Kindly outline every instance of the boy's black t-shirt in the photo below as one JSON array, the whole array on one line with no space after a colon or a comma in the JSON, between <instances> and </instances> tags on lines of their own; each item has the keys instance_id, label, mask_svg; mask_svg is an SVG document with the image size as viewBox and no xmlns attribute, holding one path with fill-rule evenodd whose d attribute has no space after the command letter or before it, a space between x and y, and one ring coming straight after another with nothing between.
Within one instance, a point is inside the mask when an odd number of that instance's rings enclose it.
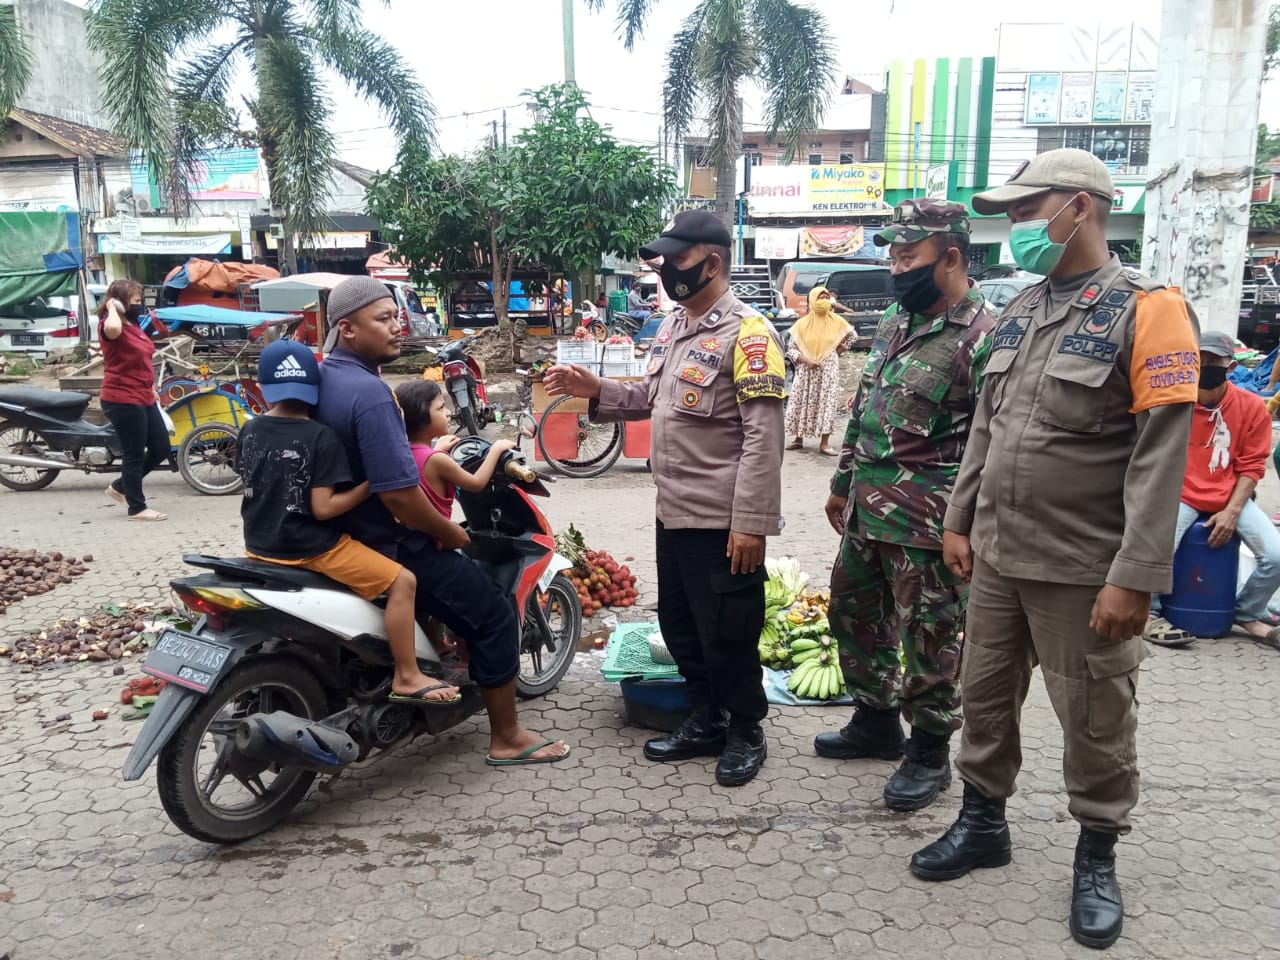
<instances>
[{"instance_id":1,"label":"boy's black t-shirt","mask_svg":"<svg viewBox=\"0 0 1280 960\"><path fill-rule=\"evenodd\" d=\"M318 421L264 415L251 419L240 432L236 467L245 484L241 511L246 549L263 557L290 560L303 559L321 554L336 546L341 537L341 527L331 522L317 520L311 513L310 490L350 482L352 477L343 443L331 429Z\"/></svg>"}]
</instances>

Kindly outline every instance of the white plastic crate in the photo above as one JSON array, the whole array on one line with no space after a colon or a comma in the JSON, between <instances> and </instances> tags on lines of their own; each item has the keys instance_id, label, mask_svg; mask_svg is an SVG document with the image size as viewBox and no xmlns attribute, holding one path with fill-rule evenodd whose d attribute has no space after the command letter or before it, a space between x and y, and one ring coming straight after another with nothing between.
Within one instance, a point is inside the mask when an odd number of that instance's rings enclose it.
<instances>
[{"instance_id":1,"label":"white plastic crate","mask_svg":"<svg viewBox=\"0 0 1280 960\"><path fill-rule=\"evenodd\" d=\"M610 344L606 343L603 348L603 362L607 364L629 363L634 360L634 344Z\"/></svg>"},{"instance_id":2,"label":"white plastic crate","mask_svg":"<svg viewBox=\"0 0 1280 960\"><path fill-rule=\"evenodd\" d=\"M602 345L596 340L583 340L564 339L556 341L557 364L593 364L599 362Z\"/></svg>"},{"instance_id":3,"label":"white plastic crate","mask_svg":"<svg viewBox=\"0 0 1280 960\"><path fill-rule=\"evenodd\" d=\"M603 376L612 378L631 377L643 377L646 373L646 362L642 360L629 360L625 362L610 362L606 360L601 366Z\"/></svg>"}]
</instances>

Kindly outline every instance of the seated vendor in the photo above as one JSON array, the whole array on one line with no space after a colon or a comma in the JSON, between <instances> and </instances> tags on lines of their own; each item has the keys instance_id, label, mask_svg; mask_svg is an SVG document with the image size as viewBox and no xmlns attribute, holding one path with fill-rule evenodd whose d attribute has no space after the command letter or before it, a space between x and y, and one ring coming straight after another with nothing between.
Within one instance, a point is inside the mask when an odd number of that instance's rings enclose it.
<instances>
[{"instance_id":1,"label":"seated vendor","mask_svg":"<svg viewBox=\"0 0 1280 960\"><path fill-rule=\"evenodd\" d=\"M1221 331L1207 331L1201 335L1199 389L1194 412L1176 531L1175 546L1201 514L1208 514L1209 544L1216 549L1226 545L1235 532L1256 558L1256 569L1236 595L1236 626L1264 644L1280 649L1280 621L1268 614L1267 606L1280 585L1280 532L1252 498L1271 451L1271 421L1263 399L1227 381L1227 375L1235 365L1233 339ZM1182 645L1195 639L1160 616L1158 600L1145 633L1147 640L1162 645Z\"/></svg>"}]
</instances>

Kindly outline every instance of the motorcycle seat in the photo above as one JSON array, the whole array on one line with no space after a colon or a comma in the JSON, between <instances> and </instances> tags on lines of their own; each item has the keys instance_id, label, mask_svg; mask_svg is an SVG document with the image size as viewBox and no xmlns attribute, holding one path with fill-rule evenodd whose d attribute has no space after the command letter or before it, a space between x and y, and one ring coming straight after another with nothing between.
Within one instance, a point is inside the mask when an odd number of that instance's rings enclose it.
<instances>
[{"instance_id":1,"label":"motorcycle seat","mask_svg":"<svg viewBox=\"0 0 1280 960\"><path fill-rule=\"evenodd\" d=\"M78 418L92 398L89 394L78 392L68 392L52 390L24 385L0 387L0 402L25 407L34 411L41 411L49 413L73 413Z\"/></svg>"},{"instance_id":2,"label":"motorcycle seat","mask_svg":"<svg viewBox=\"0 0 1280 960\"><path fill-rule=\"evenodd\" d=\"M303 568L271 563L250 558L230 558L196 554L183 556L183 561L189 565L208 569L225 577L250 581L267 588L293 590L306 588L351 591L347 586L324 575Z\"/></svg>"}]
</instances>

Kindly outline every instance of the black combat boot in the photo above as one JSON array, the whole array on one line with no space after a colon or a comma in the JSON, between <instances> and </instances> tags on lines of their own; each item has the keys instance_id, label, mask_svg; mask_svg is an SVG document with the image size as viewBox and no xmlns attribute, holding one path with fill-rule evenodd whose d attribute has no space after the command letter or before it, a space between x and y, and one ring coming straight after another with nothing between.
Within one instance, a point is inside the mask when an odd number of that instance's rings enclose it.
<instances>
[{"instance_id":1,"label":"black combat boot","mask_svg":"<svg viewBox=\"0 0 1280 960\"><path fill-rule=\"evenodd\" d=\"M885 785L884 794L886 806L894 811L915 811L928 806L951 782L948 735L937 735L913 726L910 738L906 745L906 759Z\"/></svg>"},{"instance_id":2,"label":"black combat boot","mask_svg":"<svg viewBox=\"0 0 1280 960\"><path fill-rule=\"evenodd\" d=\"M722 786L737 786L745 784L754 778L766 759L767 749L763 730L758 723L730 723L726 736L725 746L716 768L716 780Z\"/></svg>"},{"instance_id":3,"label":"black combat boot","mask_svg":"<svg viewBox=\"0 0 1280 960\"><path fill-rule=\"evenodd\" d=\"M1075 853L1073 889L1070 916L1070 930L1075 940L1084 945L1099 949L1108 947L1115 942L1121 933L1123 921L1123 903L1115 871L1114 848L1117 834L1101 832L1082 826Z\"/></svg>"},{"instance_id":4,"label":"black combat boot","mask_svg":"<svg viewBox=\"0 0 1280 960\"><path fill-rule=\"evenodd\" d=\"M900 759L904 752L904 738L900 722L898 709L878 710L859 703L849 724L837 731L818 734L813 743L818 756L837 759L871 758L886 759Z\"/></svg>"},{"instance_id":5,"label":"black combat boot","mask_svg":"<svg viewBox=\"0 0 1280 960\"><path fill-rule=\"evenodd\" d=\"M658 762L683 760L698 757L719 757L724 750L727 720L722 710L708 706L698 706L678 728L667 736L648 740L644 746L644 754L647 759Z\"/></svg>"},{"instance_id":6,"label":"black combat boot","mask_svg":"<svg viewBox=\"0 0 1280 960\"><path fill-rule=\"evenodd\" d=\"M1005 816L1005 801L987 798L967 781L964 785L963 806L958 818L942 837L914 854L910 862L910 870L917 878L934 881L956 879L976 868L1004 866L1011 862L1011 839Z\"/></svg>"}]
</instances>

